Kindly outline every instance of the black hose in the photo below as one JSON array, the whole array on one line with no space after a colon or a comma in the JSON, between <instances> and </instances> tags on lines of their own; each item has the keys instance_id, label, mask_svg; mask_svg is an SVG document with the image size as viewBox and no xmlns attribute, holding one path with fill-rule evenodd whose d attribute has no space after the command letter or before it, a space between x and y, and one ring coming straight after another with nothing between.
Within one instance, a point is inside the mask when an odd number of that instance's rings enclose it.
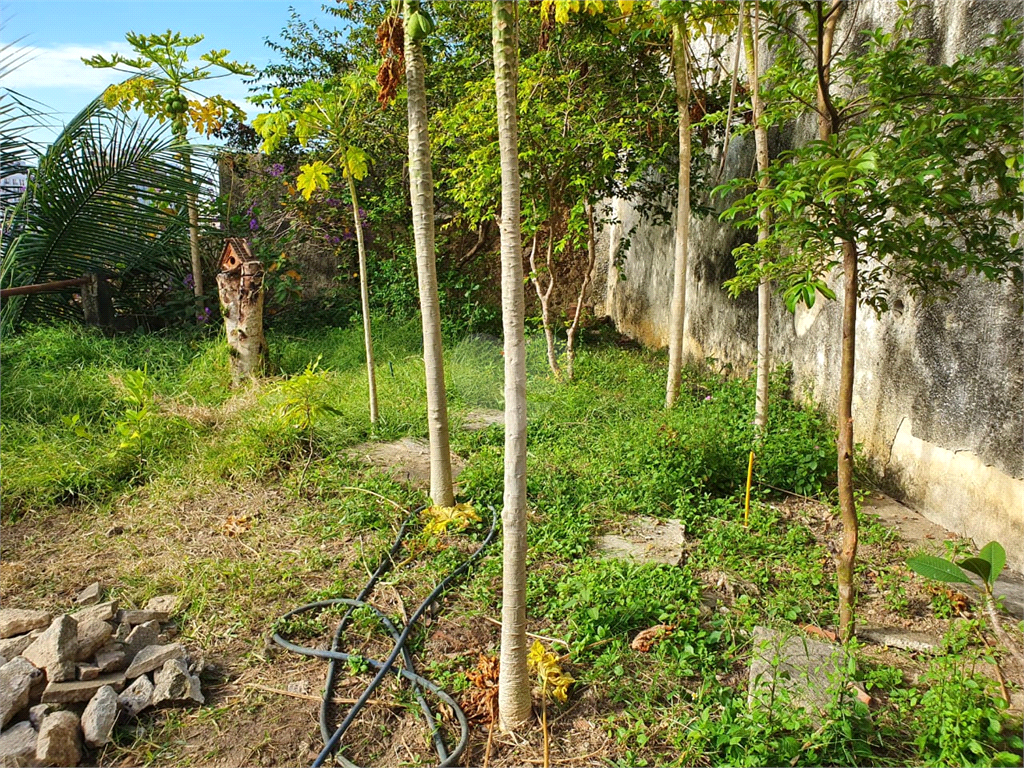
<instances>
[{"instance_id":1,"label":"black hose","mask_svg":"<svg viewBox=\"0 0 1024 768\"><path fill-rule=\"evenodd\" d=\"M390 671L409 680L431 733L440 762L439 768L455 765L468 744L469 728L466 716L455 700L440 687L415 672L413 658L405 645L415 623L432 604L444 594L450 583L463 574L493 540L497 531L498 512L491 506L492 522L487 535L478 549L438 584L413 613L400 633L387 616L365 601L382 575L394 565L394 558L401 549L409 524L424 507L420 507L406 516L389 551L385 554L367 584L355 599L338 598L301 605L279 618L277 626L298 615L336 605L348 606L336 629L330 650L314 649L292 643L275 631L272 640L283 648L307 656L328 659L329 665L320 712L320 728L325 744L312 766L319 768L338 747L342 737L373 693ZM377 674L350 709L341 724L332 730L329 724L329 710L337 676L338 662L345 662L353 656L340 650L342 636L356 608L366 607L375 615L393 639L394 646L386 661L362 658ZM460 725L460 740L450 754L433 712L423 695L421 687L431 692L452 709ZM337 760L349 768L359 768L340 755ZM395 670L394 664L400 654L405 667Z\"/></svg>"}]
</instances>

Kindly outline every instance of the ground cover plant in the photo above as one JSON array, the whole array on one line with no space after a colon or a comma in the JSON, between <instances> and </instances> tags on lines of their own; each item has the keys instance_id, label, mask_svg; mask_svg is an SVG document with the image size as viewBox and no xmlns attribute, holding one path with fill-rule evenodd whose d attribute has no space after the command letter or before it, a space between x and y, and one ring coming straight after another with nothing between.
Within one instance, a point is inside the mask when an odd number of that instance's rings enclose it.
<instances>
[{"instance_id":1,"label":"ground cover plant","mask_svg":"<svg viewBox=\"0 0 1024 768\"><path fill-rule=\"evenodd\" d=\"M779 692L771 708L747 700L752 627L765 625L805 634L804 626L830 631L838 619L831 532L836 524L831 430L825 418L784 398L785 372L776 375L748 527L743 525L743 498L754 382L688 368L676 409L663 410L664 356L594 339L582 349L574 382L556 381L547 368L545 339L537 334L526 344L529 397L527 627L574 680L564 704L549 694L545 704L548 757L559 765L1020 764L1019 711L1006 710L993 663L997 658L1011 695L1021 674L1013 659L986 645L981 603L946 604L948 595L904 567L909 551L880 523L865 525L860 613L866 620L911 625L948 638L935 657L860 646L846 675L873 699L867 708L851 689L823 713L807 713ZM93 757L98 765L289 765L309 763L319 749L315 714L325 666L267 645L277 617L301 603L355 594L392 538L403 511L426 502L426 489L366 465L347 450L369 438L361 328L357 320L347 327L269 332L276 377L233 393L226 354L219 340L191 331L115 338L70 326L33 328L4 344L2 600L5 606L62 608L85 583L99 579L123 602L137 604L168 590L180 595L179 635L204 656L207 705L195 710L145 714ZM419 670L465 703L473 699L480 660L497 652L501 572L495 547L411 636ZM502 407L501 345L491 336L472 334L447 339L446 374L452 413L454 453L464 462L458 493L481 511L501 504L503 430L463 430L474 410ZM388 679L344 739L344 755L358 764L429 765L435 758L409 689ZM417 324L378 318L380 440L427 436ZM483 524L461 532L415 533L403 559L372 597L380 610L401 618L481 539ZM686 543L679 565L634 563L600 557L596 540L639 514L683 523ZM490 731L485 717L473 721L468 763L506 765L544 761L543 729L531 726L517 740ZM356 621L345 643L366 658L384 658L390 647L369 619ZM303 388L317 417L297 425L293 383L310 372L329 385ZM307 643L326 642L337 617L320 616L292 629ZM353 661L343 672L336 696L355 697L366 682L365 666ZM146 406L142 438L125 449L121 425ZM631 646L638 633L663 624L671 627L646 653ZM1019 642L1020 625L1006 621L1006 630Z\"/></svg>"}]
</instances>

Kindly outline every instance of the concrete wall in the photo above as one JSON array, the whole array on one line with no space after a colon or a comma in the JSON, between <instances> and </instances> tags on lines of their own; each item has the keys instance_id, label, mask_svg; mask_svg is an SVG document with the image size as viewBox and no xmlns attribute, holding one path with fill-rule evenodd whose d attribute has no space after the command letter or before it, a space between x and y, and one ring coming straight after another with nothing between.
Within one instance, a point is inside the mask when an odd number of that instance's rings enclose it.
<instances>
[{"instance_id":1,"label":"concrete wall","mask_svg":"<svg viewBox=\"0 0 1024 768\"><path fill-rule=\"evenodd\" d=\"M888 490L935 522L982 545L995 538L1006 547L1010 566L1024 570L1024 340L1021 289L968 277L952 300L927 304L910 296L896 282L890 286L892 311L880 317L862 306L858 321L854 412L856 441ZM649 346L667 345L672 277L674 224L658 227L640 222L619 269L611 261L623 237L639 220L637 212L621 200L610 201L620 222L602 232L602 259L594 279L598 313L611 317L620 330ZM756 296L751 293L732 300L720 286L736 273L730 251L741 241L739 233L713 218L692 218L686 342L687 353L699 361L711 357L744 373L752 371L756 350ZM840 354L840 304L819 299L811 310L801 308L791 315L776 295L771 318L773 365L791 363L795 393L833 412L837 403ZM936 38L933 56L946 61L975 44L1003 18L1021 13L1016 3L939 1L918 14L915 33ZM852 25L863 29L891 23L895 5L887 0L857 3L855 14L848 11L836 39L841 39ZM752 167L753 137L733 142L726 165L728 174L745 173ZM774 137L774 146L808 138L815 128L810 120L786 136ZM841 296L841 274L830 282Z\"/></svg>"}]
</instances>

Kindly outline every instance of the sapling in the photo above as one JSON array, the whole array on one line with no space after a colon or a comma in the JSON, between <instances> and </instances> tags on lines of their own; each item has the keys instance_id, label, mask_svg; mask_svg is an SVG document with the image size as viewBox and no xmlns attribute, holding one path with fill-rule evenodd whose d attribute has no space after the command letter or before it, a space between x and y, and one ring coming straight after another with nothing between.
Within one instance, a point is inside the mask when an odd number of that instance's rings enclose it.
<instances>
[{"instance_id":1,"label":"sapling","mask_svg":"<svg viewBox=\"0 0 1024 768\"><path fill-rule=\"evenodd\" d=\"M971 580L967 574L972 573L980 577L982 584L980 589L983 607L993 631L999 640L1023 666L1024 657L1016 647L1002 626L999 618L997 600L994 594L994 586L1005 564L1006 556L1004 548L994 540L981 549L977 556L967 558L955 563L947 559L929 555L919 555L908 559L907 565L917 573L927 578L947 583L963 584L977 588L975 582Z\"/></svg>"}]
</instances>

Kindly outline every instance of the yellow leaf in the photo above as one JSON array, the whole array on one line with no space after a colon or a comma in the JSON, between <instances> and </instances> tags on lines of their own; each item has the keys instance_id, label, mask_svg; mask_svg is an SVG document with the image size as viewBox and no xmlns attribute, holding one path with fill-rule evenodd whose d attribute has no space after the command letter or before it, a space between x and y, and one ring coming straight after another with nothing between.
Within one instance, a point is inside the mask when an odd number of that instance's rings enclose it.
<instances>
[{"instance_id":1,"label":"yellow leaf","mask_svg":"<svg viewBox=\"0 0 1024 768\"><path fill-rule=\"evenodd\" d=\"M635 0L618 0L618 5L620 12L624 15L628 15L632 14L635 4Z\"/></svg>"}]
</instances>

